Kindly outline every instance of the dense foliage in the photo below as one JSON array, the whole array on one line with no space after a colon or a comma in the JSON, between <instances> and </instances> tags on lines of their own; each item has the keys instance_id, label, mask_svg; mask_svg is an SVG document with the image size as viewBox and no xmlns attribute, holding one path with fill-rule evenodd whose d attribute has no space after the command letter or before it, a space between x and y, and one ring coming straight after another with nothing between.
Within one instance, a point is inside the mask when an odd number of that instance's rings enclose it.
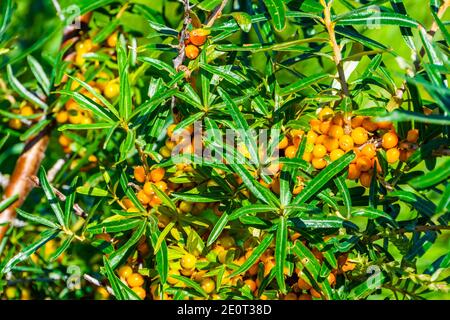
<instances>
[{"instance_id":1,"label":"dense foliage","mask_svg":"<svg viewBox=\"0 0 450 320\"><path fill-rule=\"evenodd\" d=\"M449 223L450 193L448 56L450 40L447 17L448 0L333 0L102 0L54 1L2 0L0 6L0 151L0 297L6 299L284 299L288 300L335 299L418 299L449 298L450 278Z\"/></svg>"}]
</instances>

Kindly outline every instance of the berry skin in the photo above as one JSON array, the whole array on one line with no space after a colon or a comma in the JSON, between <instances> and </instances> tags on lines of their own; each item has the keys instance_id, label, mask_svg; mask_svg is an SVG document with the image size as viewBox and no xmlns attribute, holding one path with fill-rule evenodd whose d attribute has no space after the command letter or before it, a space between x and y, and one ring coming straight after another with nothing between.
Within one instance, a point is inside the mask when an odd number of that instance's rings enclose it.
<instances>
[{"instance_id":1,"label":"berry skin","mask_svg":"<svg viewBox=\"0 0 450 320\"><path fill-rule=\"evenodd\" d=\"M331 127L331 120L329 121L325 121L320 124L320 132L323 134L328 134L329 131Z\"/></svg>"},{"instance_id":2,"label":"berry skin","mask_svg":"<svg viewBox=\"0 0 450 320\"><path fill-rule=\"evenodd\" d=\"M290 159L294 158L297 152L297 148L295 146L291 145L292 146L288 146L285 150L285 156L288 158L292 158Z\"/></svg>"},{"instance_id":3,"label":"berry skin","mask_svg":"<svg viewBox=\"0 0 450 320\"><path fill-rule=\"evenodd\" d=\"M350 150L353 149L354 145L353 139L351 136L347 135L344 135L340 137L339 142L339 147L345 152Z\"/></svg>"},{"instance_id":4,"label":"berry skin","mask_svg":"<svg viewBox=\"0 0 450 320\"><path fill-rule=\"evenodd\" d=\"M170 157L172 152L171 151L170 149L165 146L161 147L161 148L159 152L164 158L168 158Z\"/></svg>"},{"instance_id":5,"label":"berry skin","mask_svg":"<svg viewBox=\"0 0 450 320\"><path fill-rule=\"evenodd\" d=\"M186 57L190 59L191 60L193 60L197 58L200 52L199 48L196 46L191 44L186 46L185 51Z\"/></svg>"},{"instance_id":6,"label":"berry skin","mask_svg":"<svg viewBox=\"0 0 450 320\"><path fill-rule=\"evenodd\" d=\"M161 168L155 168L157 169L153 169L150 173L151 180L156 183L157 182L161 181L164 177L165 173L165 169Z\"/></svg>"},{"instance_id":7,"label":"berry skin","mask_svg":"<svg viewBox=\"0 0 450 320\"><path fill-rule=\"evenodd\" d=\"M118 37L118 33L116 32L112 34L107 38L107 45L110 47L116 47Z\"/></svg>"},{"instance_id":8,"label":"berry skin","mask_svg":"<svg viewBox=\"0 0 450 320\"><path fill-rule=\"evenodd\" d=\"M327 164L327 161L325 159L321 158L313 158L312 160L312 164L314 168L319 170L325 168Z\"/></svg>"},{"instance_id":9,"label":"berry skin","mask_svg":"<svg viewBox=\"0 0 450 320\"><path fill-rule=\"evenodd\" d=\"M321 294L313 288L311 288L310 291L311 296L317 298L321 298Z\"/></svg>"},{"instance_id":10,"label":"berry skin","mask_svg":"<svg viewBox=\"0 0 450 320\"><path fill-rule=\"evenodd\" d=\"M332 138L328 136L324 138L323 144L326 148L328 152L330 152L339 148L339 143L338 139Z\"/></svg>"},{"instance_id":11,"label":"berry skin","mask_svg":"<svg viewBox=\"0 0 450 320\"><path fill-rule=\"evenodd\" d=\"M137 193L137 197L140 202L144 205L148 204L151 200L151 198L143 191L145 190L141 190Z\"/></svg>"},{"instance_id":12,"label":"berry skin","mask_svg":"<svg viewBox=\"0 0 450 320\"><path fill-rule=\"evenodd\" d=\"M10 119L8 123L9 127L13 129L18 130L22 128L22 122L18 119Z\"/></svg>"},{"instance_id":13,"label":"berry skin","mask_svg":"<svg viewBox=\"0 0 450 320\"><path fill-rule=\"evenodd\" d=\"M180 273L179 271L174 269L170 269L168 273L167 281L169 284L174 285L178 283L179 281L180 280L173 278L175 277L171 277L171 275L180 275Z\"/></svg>"},{"instance_id":14,"label":"berry skin","mask_svg":"<svg viewBox=\"0 0 450 320\"><path fill-rule=\"evenodd\" d=\"M134 169L134 177L138 182L142 183L144 182L146 177L145 172L145 170L143 166L136 166Z\"/></svg>"},{"instance_id":15,"label":"berry skin","mask_svg":"<svg viewBox=\"0 0 450 320\"><path fill-rule=\"evenodd\" d=\"M297 300L297 295L295 293L291 292L292 293L288 293L287 295L284 295L286 296L282 299L287 300Z\"/></svg>"},{"instance_id":16,"label":"berry skin","mask_svg":"<svg viewBox=\"0 0 450 320\"><path fill-rule=\"evenodd\" d=\"M248 279L244 281L244 283L250 290L250 291L254 292L257 288L257 286L254 280Z\"/></svg>"},{"instance_id":17,"label":"berry skin","mask_svg":"<svg viewBox=\"0 0 450 320\"><path fill-rule=\"evenodd\" d=\"M146 290L141 287L133 287L132 289L137 295L141 300L144 300L146 296Z\"/></svg>"},{"instance_id":18,"label":"berry skin","mask_svg":"<svg viewBox=\"0 0 450 320\"><path fill-rule=\"evenodd\" d=\"M330 156L330 160L333 161L337 160L338 159L344 155L346 153L342 150L340 149L336 149L332 151L331 150Z\"/></svg>"},{"instance_id":19,"label":"berry skin","mask_svg":"<svg viewBox=\"0 0 450 320\"><path fill-rule=\"evenodd\" d=\"M56 115L56 121L59 123L66 123L68 121L69 117L69 115L67 111L61 110L63 111L59 111Z\"/></svg>"},{"instance_id":20,"label":"berry skin","mask_svg":"<svg viewBox=\"0 0 450 320\"><path fill-rule=\"evenodd\" d=\"M361 126L364 120L364 117L360 116L357 116L351 119L351 127L354 129Z\"/></svg>"},{"instance_id":21,"label":"berry skin","mask_svg":"<svg viewBox=\"0 0 450 320\"><path fill-rule=\"evenodd\" d=\"M59 144L64 147L68 147L72 142L72 140L66 136L65 135L61 135L58 140Z\"/></svg>"},{"instance_id":22,"label":"berry skin","mask_svg":"<svg viewBox=\"0 0 450 320\"><path fill-rule=\"evenodd\" d=\"M25 106L21 108L20 113L23 116L30 116L34 114L34 111L32 107L28 106Z\"/></svg>"},{"instance_id":23,"label":"berry skin","mask_svg":"<svg viewBox=\"0 0 450 320\"><path fill-rule=\"evenodd\" d=\"M372 132L377 130L378 128L378 124L374 122L372 122L370 118L365 118L362 123L362 125L367 131Z\"/></svg>"},{"instance_id":24,"label":"berry skin","mask_svg":"<svg viewBox=\"0 0 450 320\"><path fill-rule=\"evenodd\" d=\"M312 160L312 153L310 152L305 152L302 157L302 159L308 162L311 162Z\"/></svg>"},{"instance_id":25,"label":"berry skin","mask_svg":"<svg viewBox=\"0 0 450 320\"><path fill-rule=\"evenodd\" d=\"M312 131L320 133L320 129L321 121L317 119L312 119L310 121L310 125Z\"/></svg>"},{"instance_id":26,"label":"berry skin","mask_svg":"<svg viewBox=\"0 0 450 320\"><path fill-rule=\"evenodd\" d=\"M316 141L318 137L317 133L316 133L313 131L308 131L307 136L307 143L312 144L314 144Z\"/></svg>"},{"instance_id":27,"label":"berry skin","mask_svg":"<svg viewBox=\"0 0 450 320\"><path fill-rule=\"evenodd\" d=\"M384 149L390 149L395 147L398 143L398 137L395 133L391 132L387 132L389 133L385 133L382 138L382 145Z\"/></svg>"},{"instance_id":28,"label":"berry skin","mask_svg":"<svg viewBox=\"0 0 450 320\"><path fill-rule=\"evenodd\" d=\"M362 171L367 171L371 169L372 165L372 161L368 157L364 156L359 156L356 161L356 165L359 170Z\"/></svg>"},{"instance_id":29,"label":"berry skin","mask_svg":"<svg viewBox=\"0 0 450 320\"><path fill-rule=\"evenodd\" d=\"M328 281L330 285L330 286L334 286L334 285L336 282L336 276L332 273L330 273L328 277Z\"/></svg>"},{"instance_id":30,"label":"berry skin","mask_svg":"<svg viewBox=\"0 0 450 320\"><path fill-rule=\"evenodd\" d=\"M352 131L351 136L355 144L356 144L360 145L365 143L368 139L368 135L367 130L361 127L357 127Z\"/></svg>"},{"instance_id":31,"label":"berry skin","mask_svg":"<svg viewBox=\"0 0 450 320\"><path fill-rule=\"evenodd\" d=\"M207 35L210 33L203 29L195 29L189 33L189 40L193 45L197 46L201 46L205 43L207 39Z\"/></svg>"},{"instance_id":32,"label":"berry skin","mask_svg":"<svg viewBox=\"0 0 450 320\"><path fill-rule=\"evenodd\" d=\"M372 175L368 172L362 172L360 176L360 181L361 185L367 188L369 188L371 183L372 177Z\"/></svg>"},{"instance_id":33,"label":"berry skin","mask_svg":"<svg viewBox=\"0 0 450 320\"><path fill-rule=\"evenodd\" d=\"M301 294L300 296L299 294L298 300L312 300L312 299L311 295L305 294Z\"/></svg>"},{"instance_id":34,"label":"berry skin","mask_svg":"<svg viewBox=\"0 0 450 320\"><path fill-rule=\"evenodd\" d=\"M127 277L126 280L129 286L132 287L141 287L144 283L144 278L138 273L133 273Z\"/></svg>"},{"instance_id":35,"label":"berry skin","mask_svg":"<svg viewBox=\"0 0 450 320\"><path fill-rule=\"evenodd\" d=\"M419 135L419 131L416 129L412 129L408 131L407 136L407 141L411 143L416 143L418 141Z\"/></svg>"},{"instance_id":36,"label":"berry skin","mask_svg":"<svg viewBox=\"0 0 450 320\"><path fill-rule=\"evenodd\" d=\"M387 162L391 164L396 162L398 161L400 156L400 152L398 148L392 148L386 151L386 156Z\"/></svg>"},{"instance_id":37,"label":"berry skin","mask_svg":"<svg viewBox=\"0 0 450 320\"><path fill-rule=\"evenodd\" d=\"M162 181L159 181L153 184L157 187L157 188L164 192L166 191L168 187L166 182L161 180Z\"/></svg>"},{"instance_id":38,"label":"berry skin","mask_svg":"<svg viewBox=\"0 0 450 320\"><path fill-rule=\"evenodd\" d=\"M286 136L279 142L278 147L280 149L284 149L288 146L289 142L288 138Z\"/></svg>"},{"instance_id":39,"label":"berry skin","mask_svg":"<svg viewBox=\"0 0 450 320\"><path fill-rule=\"evenodd\" d=\"M123 279L127 279L133 272L132 268L130 266L126 265L123 265L118 271L119 277Z\"/></svg>"},{"instance_id":40,"label":"berry skin","mask_svg":"<svg viewBox=\"0 0 450 320\"><path fill-rule=\"evenodd\" d=\"M197 260L195 256L191 254L186 254L181 258L180 263L180 264L183 269L190 270L194 269Z\"/></svg>"},{"instance_id":41,"label":"berry skin","mask_svg":"<svg viewBox=\"0 0 450 320\"><path fill-rule=\"evenodd\" d=\"M146 182L144 185L143 190L146 195L150 197L154 196L154 192L152 186L153 184L150 182Z\"/></svg>"},{"instance_id":42,"label":"berry skin","mask_svg":"<svg viewBox=\"0 0 450 320\"><path fill-rule=\"evenodd\" d=\"M308 282L303 279L302 273L299 273L299 278L297 284L299 289L302 290L308 290L312 287L311 286Z\"/></svg>"},{"instance_id":43,"label":"berry skin","mask_svg":"<svg viewBox=\"0 0 450 320\"><path fill-rule=\"evenodd\" d=\"M312 153L315 158L322 158L326 155L327 151L327 150L324 145L318 144L314 146L313 151Z\"/></svg>"},{"instance_id":44,"label":"berry skin","mask_svg":"<svg viewBox=\"0 0 450 320\"><path fill-rule=\"evenodd\" d=\"M215 287L215 282L212 280L208 278L202 280L200 286L201 284L201 288L208 294L212 293L214 291Z\"/></svg>"},{"instance_id":45,"label":"berry skin","mask_svg":"<svg viewBox=\"0 0 450 320\"><path fill-rule=\"evenodd\" d=\"M388 121L381 121L383 122L379 122L375 123L377 124L379 129L385 129L383 130L390 129L392 128L392 123Z\"/></svg>"},{"instance_id":46,"label":"berry skin","mask_svg":"<svg viewBox=\"0 0 450 320\"><path fill-rule=\"evenodd\" d=\"M341 127L345 124L343 123L345 123L343 114L339 113L334 116L332 121L334 125L337 125Z\"/></svg>"},{"instance_id":47,"label":"berry skin","mask_svg":"<svg viewBox=\"0 0 450 320\"><path fill-rule=\"evenodd\" d=\"M348 179L351 180L355 180L359 178L361 173L361 171L359 169L356 165L357 164L351 164L349 165L348 174Z\"/></svg>"},{"instance_id":48,"label":"berry skin","mask_svg":"<svg viewBox=\"0 0 450 320\"><path fill-rule=\"evenodd\" d=\"M334 111L330 108L328 107L324 107L319 113L318 117L320 121L327 121L332 119L334 115Z\"/></svg>"},{"instance_id":49,"label":"berry skin","mask_svg":"<svg viewBox=\"0 0 450 320\"><path fill-rule=\"evenodd\" d=\"M113 80L109 82L108 82L105 87L103 92L105 97L109 99L113 99L117 97L119 95L120 91L120 86L118 82Z\"/></svg>"},{"instance_id":50,"label":"berry skin","mask_svg":"<svg viewBox=\"0 0 450 320\"><path fill-rule=\"evenodd\" d=\"M343 126L336 125L332 125L329 130L328 133L328 135L334 138L338 139L342 136L344 135L344 131L342 127Z\"/></svg>"},{"instance_id":51,"label":"berry skin","mask_svg":"<svg viewBox=\"0 0 450 320\"><path fill-rule=\"evenodd\" d=\"M368 157L370 159L376 156L376 147L372 144L366 144L361 151L361 155Z\"/></svg>"}]
</instances>

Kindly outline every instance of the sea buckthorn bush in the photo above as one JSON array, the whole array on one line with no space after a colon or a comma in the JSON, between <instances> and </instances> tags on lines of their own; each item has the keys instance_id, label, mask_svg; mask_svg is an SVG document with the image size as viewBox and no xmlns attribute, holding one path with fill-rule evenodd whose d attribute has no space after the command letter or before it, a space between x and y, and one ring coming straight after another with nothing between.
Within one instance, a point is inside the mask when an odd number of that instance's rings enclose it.
<instances>
[{"instance_id":1,"label":"sea buckthorn bush","mask_svg":"<svg viewBox=\"0 0 450 320\"><path fill-rule=\"evenodd\" d=\"M448 55L448 1L415 1L299 0L145 0L59 1L3 0L0 7L0 299L234 300L448 299L450 284L449 219L450 193Z\"/></svg>"}]
</instances>

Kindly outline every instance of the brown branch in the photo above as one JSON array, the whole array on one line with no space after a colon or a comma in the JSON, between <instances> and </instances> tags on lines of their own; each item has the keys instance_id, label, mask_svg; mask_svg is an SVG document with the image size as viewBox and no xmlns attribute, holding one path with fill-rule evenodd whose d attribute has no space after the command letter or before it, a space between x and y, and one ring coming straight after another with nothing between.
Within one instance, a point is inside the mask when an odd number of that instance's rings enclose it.
<instances>
[{"instance_id":1,"label":"brown branch","mask_svg":"<svg viewBox=\"0 0 450 320\"><path fill-rule=\"evenodd\" d=\"M418 232L435 231L446 230L450 230L450 226L434 225L420 225L422 226L417 226L412 230L404 228L401 228L392 232L392 234L400 235L403 234L413 232ZM368 239L368 242L373 242L377 240L381 239L385 237L385 235L374 235Z\"/></svg>"},{"instance_id":2,"label":"brown branch","mask_svg":"<svg viewBox=\"0 0 450 320\"><path fill-rule=\"evenodd\" d=\"M35 185L30 178L36 175L43 159L44 159L46 150L48 146L52 125L45 128L38 134L27 141L23 150L17 161L8 185L5 190L4 197L7 198L17 195L19 196L18 200L12 204L0 214L0 241L3 239L9 227L16 217L16 209L20 207L24 202ZM63 43L71 38L77 37L80 30L75 30L74 25L70 25L64 30L63 39ZM89 14L79 18L82 25L86 25L90 16Z\"/></svg>"},{"instance_id":3,"label":"brown branch","mask_svg":"<svg viewBox=\"0 0 450 320\"><path fill-rule=\"evenodd\" d=\"M221 16L222 12L226 6L228 2L228 0L223 0L221 4L220 5L216 7L208 21L206 26L209 28L213 26L216 20Z\"/></svg>"}]
</instances>

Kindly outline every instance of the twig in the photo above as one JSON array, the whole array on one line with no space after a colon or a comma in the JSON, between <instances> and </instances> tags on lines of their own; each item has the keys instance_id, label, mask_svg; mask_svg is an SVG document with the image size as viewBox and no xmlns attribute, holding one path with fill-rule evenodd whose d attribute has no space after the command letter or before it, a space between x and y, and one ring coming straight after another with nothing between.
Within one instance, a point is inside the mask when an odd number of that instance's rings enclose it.
<instances>
[{"instance_id":1,"label":"twig","mask_svg":"<svg viewBox=\"0 0 450 320\"><path fill-rule=\"evenodd\" d=\"M215 8L215 9L212 14L207 23L207 27L209 28L213 26L216 20L221 16L222 12L227 4L228 2L228 0L223 0L221 4Z\"/></svg>"},{"instance_id":2,"label":"twig","mask_svg":"<svg viewBox=\"0 0 450 320\"><path fill-rule=\"evenodd\" d=\"M115 296L114 292L110 286L106 286L102 285L100 281L97 279L87 274L84 274L83 277L86 281L98 287L105 287L108 292L109 293L113 296Z\"/></svg>"},{"instance_id":3,"label":"twig","mask_svg":"<svg viewBox=\"0 0 450 320\"><path fill-rule=\"evenodd\" d=\"M395 234L400 235L405 233L416 232L436 231L445 230L450 230L450 226L434 225L424 225L420 226L416 226L413 230L404 228L401 228L392 232L392 234ZM368 242L373 242L377 240L381 239L385 237L385 235L374 235L368 239Z\"/></svg>"},{"instance_id":4,"label":"twig","mask_svg":"<svg viewBox=\"0 0 450 320\"><path fill-rule=\"evenodd\" d=\"M88 215L87 214L77 203L74 203L73 208L75 212L75 214L85 219L86 219ZM53 186L51 186L55 194L60 200L60 201L65 202L67 198L66 197L63 193ZM36 187L41 187L40 182L38 177L33 175L33 176L30 177L30 179Z\"/></svg>"}]
</instances>

